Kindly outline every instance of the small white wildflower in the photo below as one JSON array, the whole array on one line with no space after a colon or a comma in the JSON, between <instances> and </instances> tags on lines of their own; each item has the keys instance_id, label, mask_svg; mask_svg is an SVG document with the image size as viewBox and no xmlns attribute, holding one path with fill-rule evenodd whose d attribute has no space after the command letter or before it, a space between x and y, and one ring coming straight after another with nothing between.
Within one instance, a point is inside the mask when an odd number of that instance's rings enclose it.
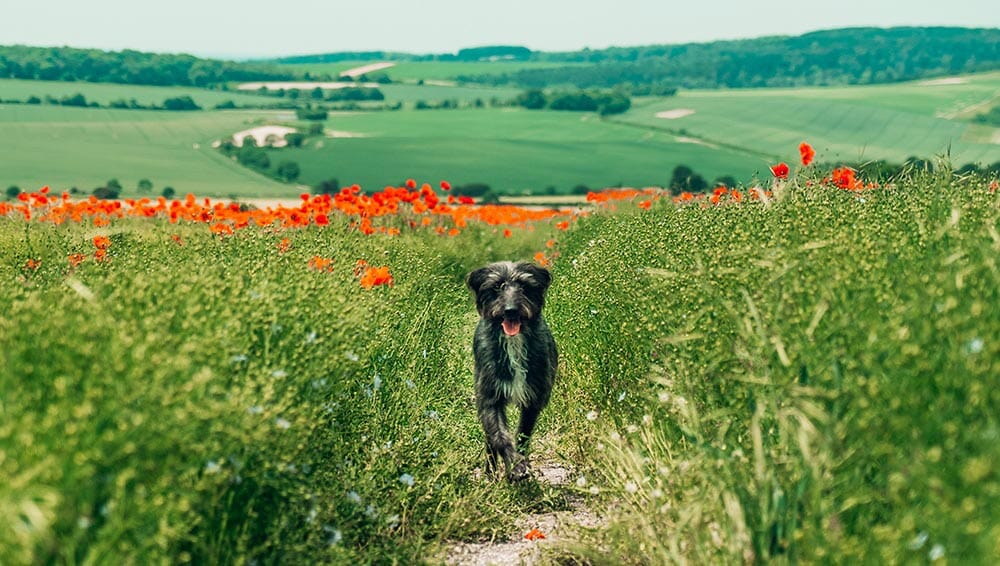
<instances>
[{"instance_id":1,"label":"small white wildflower","mask_svg":"<svg viewBox=\"0 0 1000 566\"><path fill-rule=\"evenodd\" d=\"M365 515L372 519L378 518L379 513L378 509L374 505L370 504L365 508Z\"/></svg>"},{"instance_id":2,"label":"small white wildflower","mask_svg":"<svg viewBox=\"0 0 1000 566\"><path fill-rule=\"evenodd\" d=\"M400 517L398 514L394 514L386 518L386 522L389 527L394 528L400 523Z\"/></svg>"},{"instance_id":3,"label":"small white wildflower","mask_svg":"<svg viewBox=\"0 0 1000 566\"><path fill-rule=\"evenodd\" d=\"M652 498L657 499L661 499L664 495L663 491L659 488L654 488L651 492L650 494Z\"/></svg>"},{"instance_id":4,"label":"small white wildflower","mask_svg":"<svg viewBox=\"0 0 1000 566\"><path fill-rule=\"evenodd\" d=\"M282 369L276 369L271 372L272 377L280 379L286 377L288 375L286 371Z\"/></svg>"},{"instance_id":5,"label":"small white wildflower","mask_svg":"<svg viewBox=\"0 0 1000 566\"><path fill-rule=\"evenodd\" d=\"M859 203L863 203L862 204L866 202L866 199L862 197L860 197L857 199Z\"/></svg>"},{"instance_id":6,"label":"small white wildflower","mask_svg":"<svg viewBox=\"0 0 1000 566\"><path fill-rule=\"evenodd\" d=\"M599 312L597 309L590 309L590 314L596 316Z\"/></svg>"},{"instance_id":7,"label":"small white wildflower","mask_svg":"<svg viewBox=\"0 0 1000 566\"><path fill-rule=\"evenodd\" d=\"M928 533L924 531L920 531L907 545L907 549L914 551L918 550L923 547L926 542L928 541L929 537Z\"/></svg>"},{"instance_id":8,"label":"small white wildflower","mask_svg":"<svg viewBox=\"0 0 1000 566\"><path fill-rule=\"evenodd\" d=\"M408 389L413 389L415 388L415 384L413 380L411 379L405 379L405 384Z\"/></svg>"},{"instance_id":9,"label":"small white wildflower","mask_svg":"<svg viewBox=\"0 0 1000 566\"><path fill-rule=\"evenodd\" d=\"M681 408L685 407L687 403L686 399L684 397L678 396L675 400L676 405Z\"/></svg>"},{"instance_id":10,"label":"small white wildflower","mask_svg":"<svg viewBox=\"0 0 1000 566\"><path fill-rule=\"evenodd\" d=\"M643 425L648 426L653 423L652 422L652 416L648 414L644 414L642 418L642 421Z\"/></svg>"},{"instance_id":11,"label":"small white wildflower","mask_svg":"<svg viewBox=\"0 0 1000 566\"><path fill-rule=\"evenodd\" d=\"M613 441L617 442L621 441L622 438L620 434L616 431L612 431L610 434L610 439Z\"/></svg>"},{"instance_id":12,"label":"small white wildflower","mask_svg":"<svg viewBox=\"0 0 1000 566\"><path fill-rule=\"evenodd\" d=\"M658 468L658 472L663 476L665 477L669 475L670 473L670 468L665 466L662 466Z\"/></svg>"},{"instance_id":13,"label":"small white wildflower","mask_svg":"<svg viewBox=\"0 0 1000 566\"><path fill-rule=\"evenodd\" d=\"M247 356L243 354L238 354L240 355L235 355L230 359L231 363L242 363L247 361L248 357Z\"/></svg>"},{"instance_id":14,"label":"small white wildflower","mask_svg":"<svg viewBox=\"0 0 1000 566\"><path fill-rule=\"evenodd\" d=\"M618 402L622 402L625 398L626 396L626 392L624 391L622 391L618 397L617 400Z\"/></svg>"},{"instance_id":15,"label":"small white wildflower","mask_svg":"<svg viewBox=\"0 0 1000 566\"><path fill-rule=\"evenodd\" d=\"M92 522L90 518L86 516L82 516L78 518L77 527L84 530L88 529L91 526Z\"/></svg>"},{"instance_id":16,"label":"small white wildflower","mask_svg":"<svg viewBox=\"0 0 1000 566\"><path fill-rule=\"evenodd\" d=\"M633 494L638 491L638 487L636 483L632 481L627 481L624 488L627 493Z\"/></svg>"},{"instance_id":17,"label":"small white wildflower","mask_svg":"<svg viewBox=\"0 0 1000 566\"><path fill-rule=\"evenodd\" d=\"M581 475L576 481L576 485L581 488L586 487L587 483L585 476Z\"/></svg>"},{"instance_id":18,"label":"small white wildflower","mask_svg":"<svg viewBox=\"0 0 1000 566\"><path fill-rule=\"evenodd\" d=\"M221 465L214 460L211 460L206 463L204 470L206 474L215 474L221 471Z\"/></svg>"},{"instance_id":19,"label":"small white wildflower","mask_svg":"<svg viewBox=\"0 0 1000 566\"><path fill-rule=\"evenodd\" d=\"M355 353L352 351L345 354L348 360L353 362L357 362L359 360L359 356Z\"/></svg>"},{"instance_id":20,"label":"small white wildflower","mask_svg":"<svg viewBox=\"0 0 1000 566\"><path fill-rule=\"evenodd\" d=\"M346 496L349 501L356 504L360 504L362 500L360 495L354 490L348 492Z\"/></svg>"},{"instance_id":21,"label":"small white wildflower","mask_svg":"<svg viewBox=\"0 0 1000 566\"><path fill-rule=\"evenodd\" d=\"M658 394L658 398L659 402L664 404L669 402L670 400L670 395L667 391L662 391Z\"/></svg>"},{"instance_id":22,"label":"small white wildflower","mask_svg":"<svg viewBox=\"0 0 1000 566\"><path fill-rule=\"evenodd\" d=\"M280 417L275 419L275 425L279 428L283 430L289 429L291 425L290 421Z\"/></svg>"},{"instance_id":23,"label":"small white wildflower","mask_svg":"<svg viewBox=\"0 0 1000 566\"><path fill-rule=\"evenodd\" d=\"M316 342L318 336L316 332L312 331L306 334L305 342L308 344L311 344Z\"/></svg>"},{"instance_id":24,"label":"small white wildflower","mask_svg":"<svg viewBox=\"0 0 1000 566\"><path fill-rule=\"evenodd\" d=\"M403 473L399 478L399 482L411 488L414 484L414 477L407 473Z\"/></svg>"},{"instance_id":25,"label":"small white wildflower","mask_svg":"<svg viewBox=\"0 0 1000 566\"><path fill-rule=\"evenodd\" d=\"M382 379L380 375L381 374L376 373L373 380L373 390L377 392L380 388L382 383Z\"/></svg>"},{"instance_id":26,"label":"small white wildflower","mask_svg":"<svg viewBox=\"0 0 1000 566\"><path fill-rule=\"evenodd\" d=\"M247 408L247 412L252 415L257 415L262 413L263 412L263 408L259 405L255 405Z\"/></svg>"},{"instance_id":27,"label":"small white wildflower","mask_svg":"<svg viewBox=\"0 0 1000 566\"><path fill-rule=\"evenodd\" d=\"M594 421L598 418L598 414L596 410L590 410L586 415L587 420L590 421Z\"/></svg>"},{"instance_id":28,"label":"small white wildflower","mask_svg":"<svg viewBox=\"0 0 1000 566\"><path fill-rule=\"evenodd\" d=\"M328 525L324 525L323 528L325 532L329 535L327 541L328 546L335 546L342 541L342 534L340 530L335 528Z\"/></svg>"},{"instance_id":29,"label":"small white wildflower","mask_svg":"<svg viewBox=\"0 0 1000 566\"><path fill-rule=\"evenodd\" d=\"M326 378L322 378L320 379L315 379L311 381L311 384L314 389L321 389L326 387L328 382Z\"/></svg>"},{"instance_id":30,"label":"small white wildflower","mask_svg":"<svg viewBox=\"0 0 1000 566\"><path fill-rule=\"evenodd\" d=\"M263 298L263 295L259 292L255 290L251 290L249 293L249 297L253 300L259 300Z\"/></svg>"},{"instance_id":31,"label":"small white wildflower","mask_svg":"<svg viewBox=\"0 0 1000 566\"><path fill-rule=\"evenodd\" d=\"M939 544L935 544L930 550L928 554L929 561L936 561L944 557L945 553L945 549L943 545Z\"/></svg>"},{"instance_id":32,"label":"small white wildflower","mask_svg":"<svg viewBox=\"0 0 1000 566\"><path fill-rule=\"evenodd\" d=\"M589 490L589 493L593 495L597 495L600 492L598 487L596 486L591 486Z\"/></svg>"},{"instance_id":33,"label":"small white wildflower","mask_svg":"<svg viewBox=\"0 0 1000 566\"><path fill-rule=\"evenodd\" d=\"M638 425L631 424L626 427L627 433L632 434L636 433L639 429Z\"/></svg>"},{"instance_id":34,"label":"small white wildflower","mask_svg":"<svg viewBox=\"0 0 1000 566\"><path fill-rule=\"evenodd\" d=\"M966 351L970 354L977 354L981 353L984 347L984 342L982 338L977 337L972 340L966 345Z\"/></svg>"},{"instance_id":35,"label":"small white wildflower","mask_svg":"<svg viewBox=\"0 0 1000 566\"><path fill-rule=\"evenodd\" d=\"M426 348L424 350L423 348L422 355L423 359L427 359L428 357L428 352Z\"/></svg>"},{"instance_id":36,"label":"small white wildflower","mask_svg":"<svg viewBox=\"0 0 1000 566\"><path fill-rule=\"evenodd\" d=\"M314 507L312 509L311 507L309 514L308 514L306 519L308 523L310 523L314 522L318 514L318 510Z\"/></svg>"}]
</instances>

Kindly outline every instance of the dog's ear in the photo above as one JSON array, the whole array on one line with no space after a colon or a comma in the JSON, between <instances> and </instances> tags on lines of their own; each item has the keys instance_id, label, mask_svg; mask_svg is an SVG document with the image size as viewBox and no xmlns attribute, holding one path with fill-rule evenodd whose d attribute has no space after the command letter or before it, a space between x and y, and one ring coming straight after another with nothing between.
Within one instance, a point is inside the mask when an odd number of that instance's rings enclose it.
<instances>
[{"instance_id":1,"label":"dog's ear","mask_svg":"<svg viewBox=\"0 0 1000 566\"><path fill-rule=\"evenodd\" d=\"M518 265L518 269L531 275L535 282L536 287L543 293L547 290L551 283L551 275L549 271L544 268L531 263L523 262Z\"/></svg>"},{"instance_id":2,"label":"dog's ear","mask_svg":"<svg viewBox=\"0 0 1000 566\"><path fill-rule=\"evenodd\" d=\"M490 267L484 267L469 273L466 279L466 283L467 285L473 293L478 293L482 285L490 272Z\"/></svg>"}]
</instances>

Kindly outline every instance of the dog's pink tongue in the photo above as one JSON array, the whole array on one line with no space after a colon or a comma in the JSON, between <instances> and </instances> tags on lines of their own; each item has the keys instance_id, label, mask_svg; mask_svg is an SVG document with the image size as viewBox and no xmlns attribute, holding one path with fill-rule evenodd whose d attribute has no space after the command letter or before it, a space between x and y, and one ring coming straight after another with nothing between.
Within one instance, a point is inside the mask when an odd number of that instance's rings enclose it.
<instances>
[{"instance_id":1,"label":"dog's pink tongue","mask_svg":"<svg viewBox=\"0 0 1000 566\"><path fill-rule=\"evenodd\" d=\"M509 336L515 336L519 333L521 324L520 321L513 321L503 320L502 324L505 334Z\"/></svg>"}]
</instances>

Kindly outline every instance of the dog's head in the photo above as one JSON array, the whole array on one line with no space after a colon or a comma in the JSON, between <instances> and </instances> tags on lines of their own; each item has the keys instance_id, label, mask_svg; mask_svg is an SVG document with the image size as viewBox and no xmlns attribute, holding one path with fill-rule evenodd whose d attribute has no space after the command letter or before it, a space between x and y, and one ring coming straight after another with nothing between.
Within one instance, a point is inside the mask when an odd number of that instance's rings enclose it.
<instances>
[{"instance_id":1,"label":"dog's head","mask_svg":"<svg viewBox=\"0 0 1000 566\"><path fill-rule=\"evenodd\" d=\"M530 323L538 317L544 304L544 297L551 281L551 275L547 269L528 263L498 262L486 266L470 273L467 278L468 285L475 295L477 310L482 317L502 327L504 333L510 337L520 334L522 323Z\"/></svg>"}]
</instances>

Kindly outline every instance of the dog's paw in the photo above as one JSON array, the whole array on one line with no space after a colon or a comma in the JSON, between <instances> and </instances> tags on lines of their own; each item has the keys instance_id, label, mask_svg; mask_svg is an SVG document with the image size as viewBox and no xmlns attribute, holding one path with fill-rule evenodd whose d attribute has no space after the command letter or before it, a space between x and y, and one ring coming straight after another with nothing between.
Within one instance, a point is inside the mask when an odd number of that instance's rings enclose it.
<instances>
[{"instance_id":1,"label":"dog's paw","mask_svg":"<svg viewBox=\"0 0 1000 566\"><path fill-rule=\"evenodd\" d=\"M522 481L530 477L530 467L527 459L522 459L513 466L507 475L510 482L517 482Z\"/></svg>"}]
</instances>

